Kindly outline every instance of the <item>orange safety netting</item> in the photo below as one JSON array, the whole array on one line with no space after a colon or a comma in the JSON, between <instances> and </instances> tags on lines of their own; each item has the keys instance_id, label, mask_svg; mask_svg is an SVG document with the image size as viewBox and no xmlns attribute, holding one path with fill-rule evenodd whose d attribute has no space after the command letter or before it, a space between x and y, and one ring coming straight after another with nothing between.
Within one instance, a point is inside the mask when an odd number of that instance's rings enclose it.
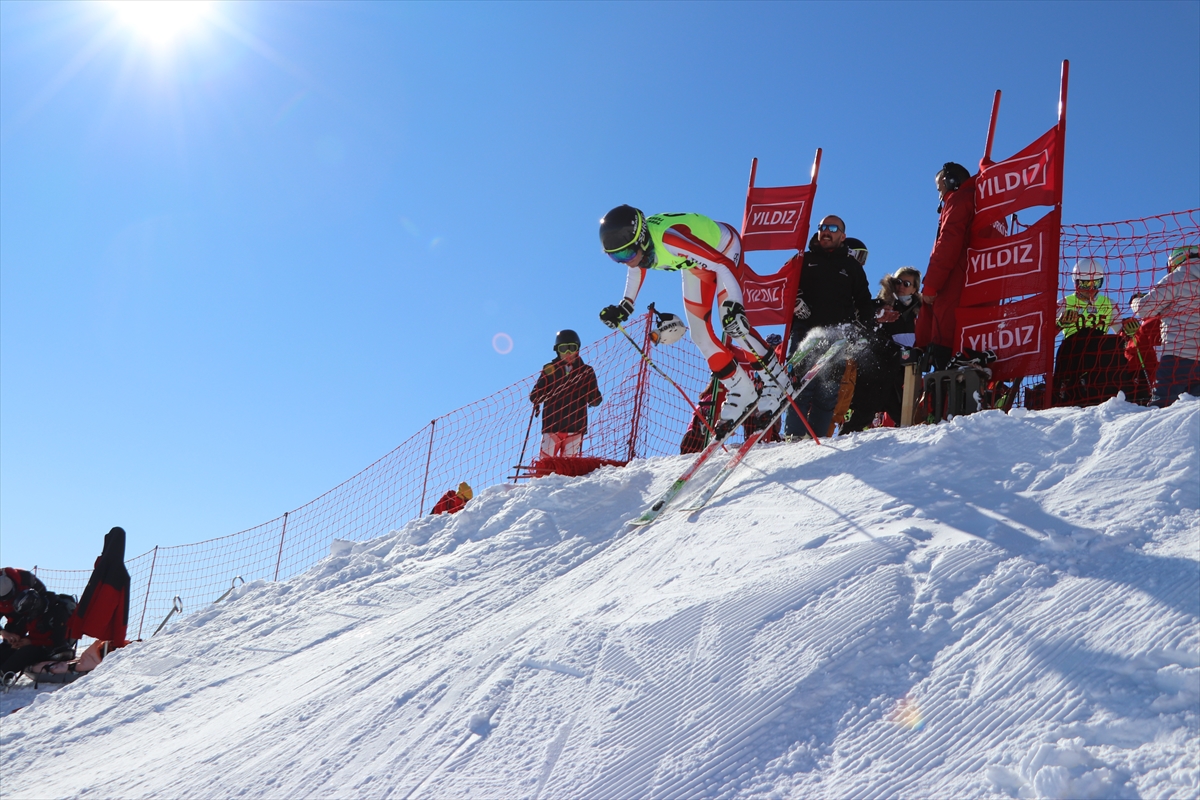
<instances>
[{"instance_id":1,"label":"orange safety netting","mask_svg":"<svg viewBox=\"0 0 1200 800\"><path fill-rule=\"evenodd\" d=\"M394 530L429 511L442 494L464 480L477 489L528 476L540 450L540 419L533 417L529 394L538 378L536 374L490 396L434 420L388 454L342 484L294 511L239 533L187 545L155 548L126 561L131 578L129 634L140 639L152 634L179 598L186 614L221 598L239 576L245 581L286 579L300 573L328 555L335 540L364 541ZM646 364L622 333L616 332L581 349L582 358L594 368L605 401L590 413L582 454L615 461L679 453L681 441L692 420L692 409L679 390ZM1079 258L1092 258L1106 265L1104 293L1119 305L1121 319L1128 318L1132 294L1149 289L1163 275L1171 248L1200 240L1200 209L1117 223L1063 226L1061 242L1060 299L1074 290L1070 271ZM712 378L701 355L689 341L657 348L650 345L651 313L630 322L629 334L694 402ZM1093 391L1070 398L1061 394L1062 373L1073 374L1056 364L1055 390L1060 396L1052 400L1036 377L1024 379L1020 403L1030 407L1100 401L1122 389L1134 401L1145 402L1149 388L1124 385L1135 371L1128 360L1110 376L1097 372L1088 382ZM90 572L40 569L36 572L51 590L79 594Z\"/></svg>"},{"instance_id":2,"label":"orange safety netting","mask_svg":"<svg viewBox=\"0 0 1200 800\"><path fill-rule=\"evenodd\" d=\"M520 460L527 467L539 457L541 418L533 418L529 395L537 379L537 373L494 394L434 420L382 458L332 490L283 516L228 536L185 545L157 547L125 562L131 577L129 636L140 639L152 635L179 597L187 614L219 599L239 576L245 581L285 579L300 573L328 555L335 540L364 541L397 529L409 520L428 513L443 493L465 481L477 490L526 476L530 469L518 470ZM581 349L582 359L594 368L604 402L590 411L582 454L625 463L632 458L676 454L693 415L686 399L658 373L648 367L628 340L618 331ZM700 354L689 341L655 348L648 341L653 317L649 313L626 324L630 335L693 400L712 378ZM35 570L50 590L79 594L88 580L89 570Z\"/></svg>"},{"instance_id":3,"label":"orange safety netting","mask_svg":"<svg viewBox=\"0 0 1200 800\"><path fill-rule=\"evenodd\" d=\"M1076 292L1072 271L1079 260L1090 259L1103 270L1104 279L1098 293L1115 306L1113 328L1103 329L1103 322L1065 338L1061 330L1057 336L1054 380L1048 396L1042 384L1036 387L1027 382L1024 403L1030 407L1093 405L1115 396L1120 390L1130 402L1145 404L1150 400L1159 352L1156 324L1142 325L1133 333L1122 332L1123 323L1132 318L1131 301L1136 294L1148 292L1167 272L1167 261L1173 248L1200 243L1200 208L1114 223L1063 226L1061 230L1059 292L1059 311L1064 310L1067 297ZM1176 307L1167 317L1179 315L1183 309Z\"/></svg>"}]
</instances>

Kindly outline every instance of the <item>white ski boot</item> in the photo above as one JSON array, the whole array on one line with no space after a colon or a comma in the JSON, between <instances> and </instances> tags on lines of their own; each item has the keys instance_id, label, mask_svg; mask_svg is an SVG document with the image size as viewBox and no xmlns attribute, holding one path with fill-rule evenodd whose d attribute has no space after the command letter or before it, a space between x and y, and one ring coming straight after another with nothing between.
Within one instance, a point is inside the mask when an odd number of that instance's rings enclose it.
<instances>
[{"instance_id":1,"label":"white ski boot","mask_svg":"<svg viewBox=\"0 0 1200 800\"><path fill-rule=\"evenodd\" d=\"M759 395L750 376L738 366L733 375L721 381L726 391L724 400L720 412L720 421L722 425L729 426L735 423L742 418L746 411L758 401Z\"/></svg>"},{"instance_id":2,"label":"white ski boot","mask_svg":"<svg viewBox=\"0 0 1200 800\"><path fill-rule=\"evenodd\" d=\"M773 353L769 353L762 359L767 363L759 372L763 385L759 398L758 407L758 412L772 413L778 409L782 403L786 402L786 389L789 380L785 368L778 362Z\"/></svg>"}]
</instances>

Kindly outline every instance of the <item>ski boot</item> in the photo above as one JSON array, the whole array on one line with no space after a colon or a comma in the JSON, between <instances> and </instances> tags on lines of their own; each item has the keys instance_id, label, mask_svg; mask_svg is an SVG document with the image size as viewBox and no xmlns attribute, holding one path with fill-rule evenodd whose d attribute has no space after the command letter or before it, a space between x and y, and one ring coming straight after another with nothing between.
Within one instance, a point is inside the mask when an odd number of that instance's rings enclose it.
<instances>
[{"instance_id":1,"label":"ski boot","mask_svg":"<svg viewBox=\"0 0 1200 800\"><path fill-rule=\"evenodd\" d=\"M725 389L725 396L721 407L719 420L715 429L718 437L724 437L745 415L758 401L759 395L750 376L739 366L731 377L720 380Z\"/></svg>"},{"instance_id":2,"label":"ski boot","mask_svg":"<svg viewBox=\"0 0 1200 800\"><path fill-rule=\"evenodd\" d=\"M773 352L769 352L760 359L759 373L763 384L758 403L758 412L772 413L778 409L780 405L786 402L786 392L790 382L785 368L778 362Z\"/></svg>"}]
</instances>

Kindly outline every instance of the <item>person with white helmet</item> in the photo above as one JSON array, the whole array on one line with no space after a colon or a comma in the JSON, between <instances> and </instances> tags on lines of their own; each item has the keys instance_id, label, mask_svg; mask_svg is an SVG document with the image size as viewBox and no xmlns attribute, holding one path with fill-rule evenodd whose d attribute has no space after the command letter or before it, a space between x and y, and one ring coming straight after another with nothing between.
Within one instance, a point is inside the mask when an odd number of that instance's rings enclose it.
<instances>
[{"instance_id":1,"label":"person with white helmet","mask_svg":"<svg viewBox=\"0 0 1200 800\"><path fill-rule=\"evenodd\" d=\"M1151 405L1162 407L1173 403L1183 392L1200 397L1200 244L1194 243L1174 248L1168 260L1168 273L1143 297L1133 303L1133 312L1140 320L1158 316L1161 321L1162 353L1156 373Z\"/></svg>"},{"instance_id":2,"label":"person with white helmet","mask_svg":"<svg viewBox=\"0 0 1200 800\"><path fill-rule=\"evenodd\" d=\"M1085 330L1094 330L1106 334L1117 323L1119 308L1109 297L1100 293L1106 277L1104 266L1092 258L1084 258L1076 262L1072 269L1072 276L1075 292L1066 296L1058 306L1057 325L1066 338Z\"/></svg>"}]
</instances>

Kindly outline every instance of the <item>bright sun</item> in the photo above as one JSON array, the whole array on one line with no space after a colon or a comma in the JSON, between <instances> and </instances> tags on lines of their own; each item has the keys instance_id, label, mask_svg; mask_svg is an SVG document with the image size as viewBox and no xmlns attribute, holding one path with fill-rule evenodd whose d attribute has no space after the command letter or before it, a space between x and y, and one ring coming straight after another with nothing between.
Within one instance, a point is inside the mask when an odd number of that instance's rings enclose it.
<instances>
[{"instance_id":1,"label":"bright sun","mask_svg":"<svg viewBox=\"0 0 1200 800\"><path fill-rule=\"evenodd\" d=\"M164 45L170 42L178 35L193 27L209 14L213 3L208 0L109 0L109 4L125 24L155 44Z\"/></svg>"}]
</instances>

